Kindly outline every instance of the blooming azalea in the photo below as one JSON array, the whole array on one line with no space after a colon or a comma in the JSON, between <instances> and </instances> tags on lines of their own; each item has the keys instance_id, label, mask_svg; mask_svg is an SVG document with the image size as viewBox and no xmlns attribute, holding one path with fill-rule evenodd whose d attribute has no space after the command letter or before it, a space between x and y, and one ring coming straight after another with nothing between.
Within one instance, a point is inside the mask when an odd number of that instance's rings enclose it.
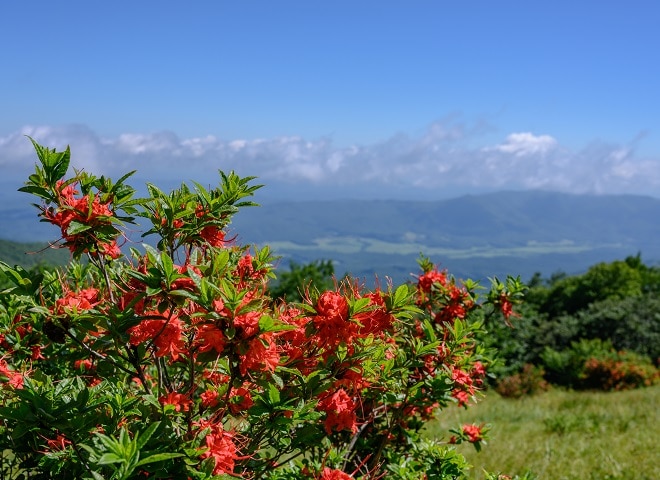
<instances>
[{"instance_id":1,"label":"blooming azalea","mask_svg":"<svg viewBox=\"0 0 660 480\"><path fill-rule=\"evenodd\" d=\"M481 427L474 424L470 425L464 425L462 428L463 433L467 436L469 442L474 443L478 442L483 440L482 431Z\"/></svg>"},{"instance_id":2,"label":"blooming azalea","mask_svg":"<svg viewBox=\"0 0 660 480\"><path fill-rule=\"evenodd\" d=\"M319 480L352 480L353 478L352 476L340 470L336 469L331 469L326 466L323 470Z\"/></svg>"},{"instance_id":3,"label":"blooming azalea","mask_svg":"<svg viewBox=\"0 0 660 480\"><path fill-rule=\"evenodd\" d=\"M174 405L177 412L182 411L188 411L193 403L187 395L175 392L171 392L167 395L163 396L159 398L159 402L163 405Z\"/></svg>"},{"instance_id":4,"label":"blooming azalea","mask_svg":"<svg viewBox=\"0 0 660 480\"><path fill-rule=\"evenodd\" d=\"M317 405L317 409L326 413L325 428L327 434L330 434L334 431L349 430L353 433L357 432L356 414L355 412L356 406L355 402L349 397L345 390L341 389L322 398Z\"/></svg>"}]
</instances>

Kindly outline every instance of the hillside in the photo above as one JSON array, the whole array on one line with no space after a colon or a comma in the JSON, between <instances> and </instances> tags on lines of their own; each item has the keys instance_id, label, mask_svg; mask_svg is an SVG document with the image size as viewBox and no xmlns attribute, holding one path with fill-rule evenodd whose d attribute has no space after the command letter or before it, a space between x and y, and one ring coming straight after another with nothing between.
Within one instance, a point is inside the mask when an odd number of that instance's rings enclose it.
<instances>
[{"instance_id":1,"label":"hillside","mask_svg":"<svg viewBox=\"0 0 660 480\"><path fill-rule=\"evenodd\" d=\"M536 271L548 276L555 272L578 273L598 262L623 258L640 252L645 262L652 264L660 260L660 200L652 197L571 195L547 192L502 192L490 194L465 196L443 201L343 200L337 201L265 202L257 197L262 206L244 209L235 216L230 228L230 234L238 235L238 242L271 246L285 268L289 261L306 262L318 259L333 259L338 275L347 271L370 282L376 274L381 278L391 276L397 281L406 280L416 269L416 259L421 251L458 276L480 278L490 275L520 274L526 280ZM0 232L7 240L44 242L57 233L52 226L40 224L29 205L19 208L5 204L0 210L0 221L11 228Z\"/></svg>"},{"instance_id":2,"label":"hillside","mask_svg":"<svg viewBox=\"0 0 660 480\"><path fill-rule=\"evenodd\" d=\"M421 251L460 276L482 278L486 275L520 274L525 278L537 271L549 275L559 270L571 273L577 273L600 261L608 261L640 252L645 260L651 262L660 260L660 201L652 197L629 196L583 196L544 192L503 192L491 194L468 196L436 202L374 201L279 202L241 211L234 219L233 228L243 242L271 245L283 258L302 262L323 258L337 260L336 272L349 271L357 276L390 275L400 279L415 271L415 260Z\"/></svg>"}]
</instances>

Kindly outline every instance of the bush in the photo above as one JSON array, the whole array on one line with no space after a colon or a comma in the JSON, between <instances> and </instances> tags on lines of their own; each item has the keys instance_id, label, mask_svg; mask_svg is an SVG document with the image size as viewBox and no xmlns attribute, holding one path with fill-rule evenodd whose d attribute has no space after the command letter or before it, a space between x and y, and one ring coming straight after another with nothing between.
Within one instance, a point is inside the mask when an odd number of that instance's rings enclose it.
<instances>
[{"instance_id":1,"label":"bush","mask_svg":"<svg viewBox=\"0 0 660 480\"><path fill-rule=\"evenodd\" d=\"M545 372L543 368L535 366L531 364L526 364L523 368L521 372L504 378L499 381L495 389L501 396L508 398L519 398L526 395L532 395L542 391L546 391L549 387L548 383L544 378Z\"/></svg>"},{"instance_id":2,"label":"bush","mask_svg":"<svg viewBox=\"0 0 660 480\"><path fill-rule=\"evenodd\" d=\"M150 183L147 198L136 198L124 175L118 182L81 171L66 179L71 153L52 151L34 143L40 163L21 190L37 196L40 219L59 227L59 245L70 250L73 259L66 268L38 274L0 262L0 267L13 285L0 293L0 448L5 462L0 470L7 477L100 479L185 478L200 480L239 478L290 479L374 479L396 474L406 478L463 478L468 465L447 441L422 442L420 429L444 407L470 405L480 392L493 354L476 340L485 316L509 319L524 290L519 279L494 280L484 299L477 296L478 283L458 280L421 257L418 282L368 291L353 279L346 279L324 292L312 290L302 303L275 301L267 295L274 260L268 248L244 247L225 237L225 229L238 209L252 204L252 178L221 172L219 187L183 186L167 194ZM136 216L144 217L157 241L125 253L119 248ZM473 424L459 431L457 439L479 447L487 430Z\"/></svg>"},{"instance_id":3,"label":"bush","mask_svg":"<svg viewBox=\"0 0 660 480\"><path fill-rule=\"evenodd\" d=\"M570 348L560 351L547 348L542 355L543 362L547 372L546 378L553 383L579 389L617 390L647 386L654 384L658 379L658 369L654 367L648 358L632 353L623 351L619 352L612 348L611 342L598 339L588 340L584 339L577 342L573 342Z\"/></svg>"}]
</instances>

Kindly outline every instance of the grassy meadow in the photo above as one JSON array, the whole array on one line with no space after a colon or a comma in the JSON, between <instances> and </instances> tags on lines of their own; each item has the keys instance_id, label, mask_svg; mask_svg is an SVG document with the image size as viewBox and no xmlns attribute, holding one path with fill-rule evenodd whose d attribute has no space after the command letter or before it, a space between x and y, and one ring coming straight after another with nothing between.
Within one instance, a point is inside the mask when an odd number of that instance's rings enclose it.
<instances>
[{"instance_id":1,"label":"grassy meadow","mask_svg":"<svg viewBox=\"0 0 660 480\"><path fill-rule=\"evenodd\" d=\"M488 442L479 453L469 443L456 446L473 466L472 479L484 479L483 470L511 475L522 475L529 470L540 480L655 480L660 479L660 384L652 387L620 392L576 392L556 388L538 395L519 399L504 399L492 390L476 405L472 405L469 409L449 408L442 412L439 420L430 424L426 432L429 437L449 438L448 430L466 423L485 423L491 426Z\"/></svg>"}]
</instances>

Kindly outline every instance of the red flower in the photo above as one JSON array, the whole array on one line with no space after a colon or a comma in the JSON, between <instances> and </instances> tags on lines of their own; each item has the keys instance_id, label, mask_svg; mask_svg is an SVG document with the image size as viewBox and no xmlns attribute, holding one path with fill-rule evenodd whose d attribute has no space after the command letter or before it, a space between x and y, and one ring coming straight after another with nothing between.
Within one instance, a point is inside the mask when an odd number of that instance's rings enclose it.
<instances>
[{"instance_id":1,"label":"red flower","mask_svg":"<svg viewBox=\"0 0 660 480\"><path fill-rule=\"evenodd\" d=\"M75 368L79 370L92 370L93 368L93 362L89 359L79 359L74 362L74 368Z\"/></svg>"},{"instance_id":2,"label":"red flower","mask_svg":"<svg viewBox=\"0 0 660 480\"><path fill-rule=\"evenodd\" d=\"M230 396L230 409L233 414L237 414L250 408L254 405L250 392L247 388L243 387L232 389Z\"/></svg>"},{"instance_id":3,"label":"red flower","mask_svg":"<svg viewBox=\"0 0 660 480\"><path fill-rule=\"evenodd\" d=\"M249 342L248 349L245 354L240 356L241 361L240 366L241 375L246 375L248 370L263 371L269 371L273 372L280 362L280 355L274 342L271 335L262 335L264 336L254 338Z\"/></svg>"},{"instance_id":4,"label":"red flower","mask_svg":"<svg viewBox=\"0 0 660 480\"><path fill-rule=\"evenodd\" d=\"M463 432L468 438L468 442L475 443L480 441L483 439L481 427L474 424L470 425L464 425L462 428Z\"/></svg>"},{"instance_id":5,"label":"red flower","mask_svg":"<svg viewBox=\"0 0 660 480\"><path fill-rule=\"evenodd\" d=\"M41 351L42 347L41 345L34 345L30 347L31 349L31 360L35 361L38 360L45 360L45 358L42 353Z\"/></svg>"},{"instance_id":6,"label":"red flower","mask_svg":"<svg viewBox=\"0 0 660 480\"><path fill-rule=\"evenodd\" d=\"M46 442L48 449L52 452L64 450L69 444L73 443L63 435L59 433L55 439L47 439Z\"/></svg>"},{"instance_id":7,"label":"red flower","mask_svg":"<svg viewBox=\"0 0 660 480\"><path fill-rule=\"evenodd\" d=\"M316 305L317 315L312 319L317 331L318 342L322 346L333 348L342 343L351 344L354 336L358 333L358 324L350 321L349 316L349 308L347 300L338 292L328 291L322 294L319 298Z\"/></svg>"},{"instance_id":8,"label":"red flower","mask_svg":"<svg viewBox=\"0 0 660 480\"><path fill-rule=\"evenodd\" d=\"M352 480L353 478L352 476L340 470L335 469L331 469L326 466L323 471L319 480Z\"/></svg>"},{"instance_id":9,"label":"red flower","mask_svg":"<svg viewBox=\"0 0 660 480\"><path fill-rule=\"evenodd\" d=\"M438 272L437 270L433 270L423 274L418 277L418 286L421 291L428 293L430 292L434 283L438 283L445 286L447 279L445 272Z\"/></svg>"},{"instance_id":10,"label":"red flower","mask_svg":"<svg viewBox=\"0 0 660 480\"><path fill-rule=\"evenodd\" d=\"M258 333L259 329L259 321L261 317L261 312L256 311L252 311L244 314L239 315L235 317L233 322L235 327L238 327L242 329L244 333L244 337L248 338Z\"/></svg>"},{"instance_id":11,"label":"red flower","mask_svg":"<svg viewBox=\"0 0 660 480\"><path fill-rule=\"evenodd\" d=\"M172 392L167 395L159 398L159 402L163 405L174 405L177 412L182 411L188 411L192 402L186 395L174 392Z\"/></svg>"},{"instance_id":12,"label":"red flower","mask_svg":"<svg viewBox=\"0 0 660 480\"><path fill-rule=\"evenodd\" d=\"M130 341L131 345L138 345L146 341L152 341L156 349L155 356L160 357L170 354L173 360L178 359L179 354L184 352L183 326L181 321L175 315L168 319L163 315L156 312L148 312L147 315L151 317L161 317L158 319L148 319L129 329Z\"/></svg>"},{"instance_id":13,"label":"red flower","mask_svg":"<svg viewBox=\"0 0 660 480\"><path fill-rule=\"evenodd\" d=\"M226 338L222 331L218 327L213 324L207 324L199 327L197 331L197 341L199 344L199 352L205 352L214 349L218 354L223 352L226 342Z\"/></svg>"},{"instance_id":14,"label":"red flower","mask_svg":"<svg viewBox=\"0 0 660 480\"><path fill-rule=\"evenodd\" d=\"M113 259L118 259L121 255L121 251L115 239L111 243L99 243L98 248L101 254L108 256Z\"/></svg>"},{"instance_id":15,"label":"red flower","mask_svg":"<svg viewBox=\"0 0 660 480\"><path fill-rule=\"evenodd\" d=\"M466 391L454 389L451 394L458 402L458 406L465 406L469 402L470 396Z\"/></svg>"},{"instance_id":16,"label":"red flower","mask_svg":"<svg viewBox=\"0 0 660 480\"><path fill-rule=\"evenodd\" d=\"M337 431L346 430L351 430L354 434L357 430L356 417L355 410L356 404L348 395L345 390L340 389L333 394L325 396L317 405L317 409L326 413L325 428L327 434L331 434L333 430Z\"/></svg>"},{"instance_id":17,"label":"red flower","mask_svg":"<svg viewBox=\"0 0 660 480\"><path fill-rule=\"evenodd\" d=\"M473 381L470 375L462 370L454 367L452 370L452 380L458 384L464 386L472 386Z\"/></svg>"},{"instance_id":18,"label":"red flower","mask_svg":"<svg viewBox=\"0 0 660 480\"><path fill-rule=\"evenodd\" d=\"M98 297L99 291L93 287L76 292L68 291L65 296L56 300L54 309L54 313L59 314L69 313L70 311L77 312L88 310L94 307L98 302Z\"/></svg>"},{"instance_id":19,"label":"red flower","mask_svg":"<svg viewBox=\"0 0 660 480\"><path fill-rule=\"evenodd\" d=\"M242 458L238 455L238 450L234 442L234 437L232 433L224 430L221 424L216 424L211 426L211 432L205 436L206 447L209 449L200 456L206 458L212 457L216 463L213 471L213 475L228 474L232 475L235 467L235 461Z\"/></svg>"},{"instance_id":20,"label":"red flower","mask_svg":"<svg viewBox=\"0 0 660 480\"><path fill-rule=\"evenodd\" d=\"M499 299L499 303L500 309L506 320L508 320L511 316L515 317L520 316L513 312L513 303L509 299L506 293L502 293Z\"/></svg>"},{"instance_id":21,"label":"red flower","mask_svg":"<svg viewBox=\"0 0 660 480\"><path fill-rule=\"evenodd\" d=\"M209 225L203 228L200 233L200 236L210 245L214 247L220 247L224 246L225 242L225 233L220 229L216 226Z\"/></svg>"},{"instance_id":22,"label":"red flower","mask_svg":"<svg viewBox=\"0 0 660 480\"><path fill-rule=\"evenodd\" d=\"M24 378L22 373L10 370L8 365L5 360L0 360L0 376L7 377L7 381L10 387L16 389L22 389L24 385Z\"/></svg>"},{"instance_id":23,"label":"red flower","mask_svg":"<svg viewBox=\"0 0 660 480\"><path fill-rule=\"evenodd\" d=\"M370 305L376 308L372 310L357 314L354 318L361 326L360 331L360 335L365 336L370 335L383 336L385 332L390 331L395 321L394 317L386 311L384 300L380 291L367 293L366 297L370 299Z\"/></svg>"},{"instance_id":24,"label":"red flower","mask_svg":"<svg viewBox=\"0 0 660 480\"><path fill-rule=\"evenodd\" d=\"M217 390L208 390L200 394L201 403L203 407L207 408L211 408L217 406L219 402L219 394Z\"/></svg>"}]
</instances>

